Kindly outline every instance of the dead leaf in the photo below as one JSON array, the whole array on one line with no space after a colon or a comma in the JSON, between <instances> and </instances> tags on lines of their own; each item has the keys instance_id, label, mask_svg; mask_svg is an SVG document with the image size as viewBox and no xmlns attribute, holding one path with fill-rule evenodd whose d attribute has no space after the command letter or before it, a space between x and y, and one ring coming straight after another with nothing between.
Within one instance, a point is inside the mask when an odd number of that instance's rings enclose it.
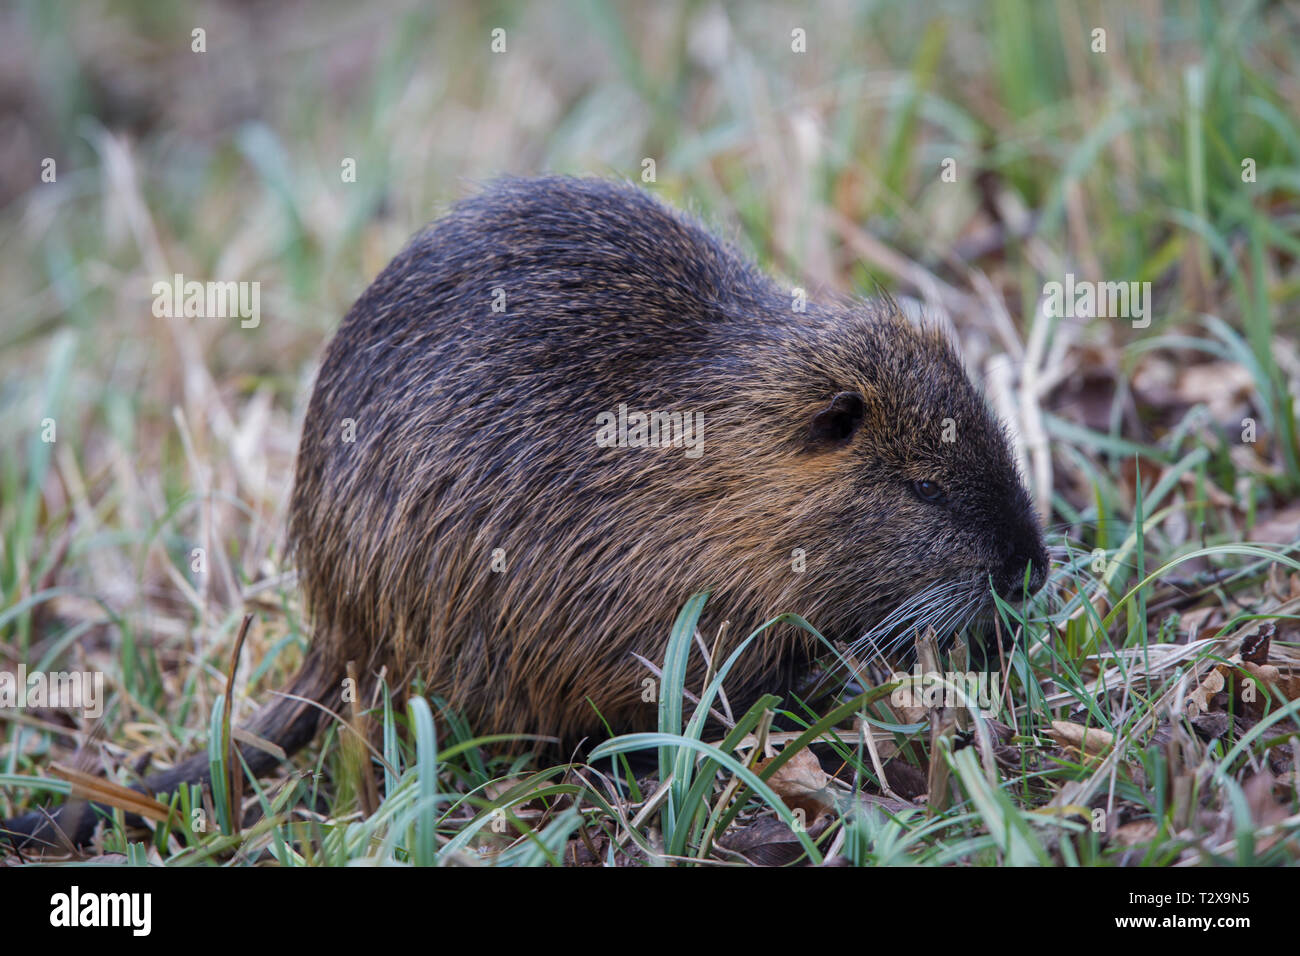
<instances>
[{"instance_id":1,"label":"dead leaf","mask_svg":"<svg viewBox=\"0 0 1300 956\"><path fill-rule=\"evenodd\" d=\"M1292 675L1283 675L1278 667L1270 664L1256 664L1245 660L1242 665L1255 683L1248 693L1245 685L1237 692L1246 711L1257 719L1262 718L1266 709L1271 709L1277 705L1277 700L1274 694L1275 689L1288 701L1293 701L1300 697L1300 678Z\"/></svg>"},{"instance_id":2,"label":"dead leaf","mask_svg":"<svg viewBox=\"0 0 1300 956\"><path fill-rule=\"evenodd\" d=\"M1229 715L1223 711L1199 713L1190 720L1197 734L1207 741L1219 738L1227 732L1230 724Z\"/></svg>"},{"instance_id":3,"label":"dead leaf","mask_svg":"<svg viewBox=\"0 0 1300 956\"><path fill-rule=\"evenodd\" d=\"M1293 504L1285 508L1276 511L1262 520L1258 520L1246 535L1246 539L1251 541L1282 544L1290 544L1300 540L1300 504Z\"/></svg>"},{"instance_id":4,"label":"dead leaf","mask_svg":"<svg viewBox=\"0 0 1300 956\"><path fill-rule=\"evenodd\" d=\"M1117 828L1111 836L1111 842L1126 847L1149 843L1155 839L1159 832L1159 824L1152 820L1140 820L1124 824Z\"/></svg>"},{"instance_id":5,"label":"dead leaf","mask_svg":"<svg viewBox=\"0 0 1300 956\"><path fill-rule=\"evenodd\" d=\"M1261 828L1279 825L1290 816L1289 800L1278 800L1274 792L1275 778L1265 769L1250 778L1242 788L1252 821L1256 826ZM1284 833L1275 833L1259 840L1259 850L1266 851L1285 837Z\"/></svg>"},{"instance_id":6,"label":"dead leaf","mask_svg":"<svg viewBox=\"0 0 1300 956\"><path fill-rule=\"evenodd\" d=\"M730 828L725 837L717 841L718 848L740 856L750 864L766 866L780 866L792 863L806 852L793 831L777 817L763 815L749 825ZM827 817L807 830L809 838L815 839L823 833L831 818Z\"/></svg>"},{"instance_id":7,"label":"dead leaf","mask_svg":"<svg viewBox=\"0 0 1300 956\"><path fill-rule=\"evenodd\" d=\"M1215 635L1215 631L1210 628L1222 624L1224 615L1221 607L1217 605L1211 605L1180 613L1179 624L1185 630L1189 641Z\"/></svg>"},{"instance_id":8,"label":"dead leaf","mask_svg":"<svg viewBox=\"0 0 1300 956\"><path fill-rule=\"evenodd\" d=\"M887 785L891 791L908 800L914 800L928 792L928 773L899 758L888 762L884 767Z\"/></svg>"},{"instance_id":9,"label":"dead leaf","mask_svg":"<svg viewBox=\"0 0 1300 956\"><path fill-rule=\"evenodd\" d=\"M1238 421L1243 411L1248 409L1256 385L1252 372L1238 362L1214 361L1206 363L1183 366L1173 389L1175 395L1187 405L1204 404L1216 422Z\"/></svg>"},{"instance_id":10,"label":"dead leaf","mask_svg":"<svg viewBox=\"0 0 1300 956\"><path fill-rule=\"evenodd\" d=\"M1199 475L1194 472L1186 472L1180 479L1180 485L1189 498L1193 499L1200 494L1204 494L1206 500L1213 508L1237 508L1237 501L1211 481L1202 481Z\"/></svg>"},{"instance_id":11,"label":"dead leaf","mask_svg":"<svg viewBox=\"0 0 1300 956\"><path fill-rule=\"evenodd\" d=\"M1076 723L1065 721L1053 721L1049 735L1061 746L1091 757L1103 756L1114 744L1114 736L1110 732L1097 728L1090 728Z\"/></svg>"},{"instance_id":12,"label":"dead leaf","mask_svg":"<svg viewBox=\"0 0 1300 956\"><path fill-rule=\"evenodd\" d=\"M1215 696L1223 691L1226 681L1221 665L1216 665L1207 674L1187 698L1187 704L1189 715L1193 717L1217 709L1213 704Z\"/></svg>"},{"instance_id":13,"label":"dead leaf","mask_svg":"<svg viewBox=\"0 0 1300 956\"><path fill-rule=\"evenodd\" d=\"M822 768L815 754L806 748L797 752L767 779L768 784L794 814L802 813L805 824L810 824L834 806L834 796L828 788L830 777ZM769 761L765 760L757 768L760 772Z\"/></svg>"},{"instance_id":14,"label":"dead leaf","mask_svg":"<svg viewBox=\"0 0 1300 956\"><path fill-rule=\"evenodd\" d=\"M1243 639L1240 653L1243 661L1261 665L1267 664L1269 659L1271 642L1275 629L1272 623L1268 622L1255 633Z\"/></svg>"}]
</instances>

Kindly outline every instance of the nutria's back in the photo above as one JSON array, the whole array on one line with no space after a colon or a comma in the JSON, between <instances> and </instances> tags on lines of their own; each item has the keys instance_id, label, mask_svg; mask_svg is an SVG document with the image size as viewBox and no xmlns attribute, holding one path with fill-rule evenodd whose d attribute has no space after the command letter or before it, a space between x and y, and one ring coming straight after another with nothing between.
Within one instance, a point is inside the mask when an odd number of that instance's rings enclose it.
<instances>
[{"instance_id":1,"label":"nutria's back","mask_svg":"<svg viewBox=\"0 0 1300 956\"><path fill-rule=\"evenodd\" d=\"M706 232L637 188L602 181L551 178L499 182L415 237L350 310L326 353L304 425L289 530L318 645L335 666L349 658L402 678L417 671L481 733L546 733L568 742L604 731L598 711L615 729L652 728L654 705L641 700L646 671L635 655L659 662L674 617L691 592L712 590L701 628L710 638L729 619L724 652L780 611L800 613L832 640L856 640L917 594L897 623L951 627L989 608L989 574L1005 592L1020 591L1027 563L1038 587L1046 564L1039 532L1001 433L942 335L910 325L882 304L794 307L796 299ZM775 628L746 652L726 685L734 703L785 684L810 653L805 635ZM607 438L636 431L636 413L664 413L704 427L673 447L604 447ZM696 655L687 685L698 688L704 666Z\"/></svg>"}]
</instances>

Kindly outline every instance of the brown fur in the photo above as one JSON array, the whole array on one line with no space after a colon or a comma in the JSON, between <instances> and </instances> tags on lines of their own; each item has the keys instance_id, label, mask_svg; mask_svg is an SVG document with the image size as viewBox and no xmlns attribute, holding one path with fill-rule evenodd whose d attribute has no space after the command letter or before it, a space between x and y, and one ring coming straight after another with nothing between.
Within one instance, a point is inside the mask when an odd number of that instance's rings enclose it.
<instances>
[{"instance_id":1,"label":"brown fur","mask_svg":"<svg viewBox=\"0 0 1300 956\"><path fill-rule=\"evenodd\" d=\"M498 182L416 236L353 306L327 349L303 427L288 535L315 630L311 655L294 689L338 709L338 689L349 659L401 686L417 673L480 734L539 734L570 745L605 732L654 728L654 705L641 700L646 672L636 655L659 662L677 612L693 591L712 591L700 628L709 639L728 621L722 656L777 613L796 611L834 641L885 640L922 624L948 630L989 611L989 580L1007 595L1020 591L1027 564L1036 590L1046 566L1039 530L999 428L943 335L900 318L888 302L814 304L796 312L792 296L699 226L636 188L601 181L555 178ZM806 633L784 626L770 629L742 656L725 685L734 706L788 686L816 651ZM596 446L597 416L624 404L632 411L704 413L703 454L693 460L680 448L603 448ZM260 717L256 728L292 750L315 726L310 709L282 702ZM206 765L200 759L145 784L148 790L205 777ZM700 689L705 664L693 654L686 686ZM916 482L941 485L944 498L924 501ZM491 311L496 289L505 294L505 312ZM793 568L796 548L807 554L803 571ZM494 550L504 552L505 569L493 570ZM346 420L355 422L355 441L344 441Z\"/></svg>"},{"instance_id":2,"label":"brown fur","mask_svg":"<svg viewBox=\"0 0 1300 956\"><path fill-rule=\"evenodd\" d=\"M945 338L896 316L885 303L792 308L792 297L697 226L636 189L598 181L551 179L500 183L415 238L354 306L326 353L304 428L289 530L322 646L338 667L349 657L423 676L480 733L546 733L568 744L603 730L653 726L653 707L641 699L646 670L635 655L659 661L676 612L694 590L712 589L702 630L730 621L725 651L783 610L798 612L835 639L858 639L904 598L930 583L966 575L986 590L986 571L1043 559L1037 531L1002 437ZM679 449L603 449L595 446L596 415L624 403L632 410L704 412L704 453L692 461ZM727 684L735 700L782 688L812 651L806 634L785 626L771 631L742 657ZM825 447L809 440L809 421L842 391L864 396L864 423L845 445ZM940 511L909 493L908 481L938 478L965 512ZM940 441L944 418L953 418L959 441ZM705 662L696 656L687 683L698 688ZM494 289L505 291L506 312L490 311ZM344 419L356 421L356 442L342 442ZM791 570L794 549L806 551L806 571ZM507 569L493 572L492 554L503 548Z\"/></svg>"}]
</instances>

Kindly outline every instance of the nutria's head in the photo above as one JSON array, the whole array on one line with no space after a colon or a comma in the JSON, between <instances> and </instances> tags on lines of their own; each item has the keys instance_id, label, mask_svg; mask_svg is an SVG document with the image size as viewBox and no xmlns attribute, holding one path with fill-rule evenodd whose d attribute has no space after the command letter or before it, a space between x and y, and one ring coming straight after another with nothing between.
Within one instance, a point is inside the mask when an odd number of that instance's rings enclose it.
<instances>
[{"instance_id":1,"label":"nutria's head","mask_svg":"<svg viewBox=\"0 0 1300 956\"><path fill-rule=\"evenodd\" d=\"M1048 564L1038 518L1013 461L1006 433L968 377L945 333L901 318L888 303L816 311L797 333L780 337L781 361L760 360L755 367L772 369L762 387L781 395L777 412L788 425L785 440L776 444L784 460L756 486L750 512L779 508L778 499L798 500L794 522L783 522L779 540L806 552L806 568L795 587L796 601L841 640L867 638L876 648L932 627L943 636L994 613L993 590L1012 604L1042 588Z\"/></svg>"}]
</instances>

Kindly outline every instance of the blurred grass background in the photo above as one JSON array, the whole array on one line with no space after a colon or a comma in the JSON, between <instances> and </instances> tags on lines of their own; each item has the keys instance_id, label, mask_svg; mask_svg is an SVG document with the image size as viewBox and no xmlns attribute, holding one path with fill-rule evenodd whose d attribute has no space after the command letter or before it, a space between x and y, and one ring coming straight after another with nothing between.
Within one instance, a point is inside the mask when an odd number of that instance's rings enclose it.
<instances>
[{"instance_id":1,"label":"blurred grass background","mask_svg":"<svg viewBox=\"0 0 1300 956\"><path fill-rule=\"evenodd\" d=\"M1027 472L1053 527L1086 548L1113 549L1130 537L1136 487L1132 459L1142 457L1144 487L1195 445L1205 451L1168 482L1184 509L1149 544L1165 559L1204 540L1239 540L1267 516L1270 542L1296 541L1300 522L1287 507L1300 484L1292 403L1300 378L1296 339L1300 274L1300 8L1288 3L1061 2L665 3L90 3L18 2L0 11L0 449L0 664L92 665L114 675L104 754L127 763L147 750L174 758L200 741L245 604L263 609L239 676L237 714L289 673L306 639L279 548L299 423L321 347L349 305L414 230L491 176L549 171L640 179L645 158L655 160L657 193L696 212L778 274L817 293L892 291L956 326L971 364L1016 432ZM1048 322L1039 313L1044 284L1070 272L1092 280L1153 282L1155 322L1146 330L1112 319ZM188 278L261 282L261 327L243 330L236 321L155 319L151 285L180 271ZM49 713L9 724L0 773L39 766L71 748L65 717ZM1240 442L1241 418L1262 422L1258 444ZM206 550L208 573L191 572L193 548ZM39 440L45 418L57 421L57 442ZM341 181L341 163L356 160L356 183ZM56 161L57 181L40 181L44 159ZM506 52L492 53L493 29L505 30ZM193 29L205 30L206 53L191 50ZM806 30L806 53L792 51L793 30ZM0 812L13 810L16 794L0 790ZM944 160L955 160L956 182L942 181Z\"/></svg>"}]
</instances>

